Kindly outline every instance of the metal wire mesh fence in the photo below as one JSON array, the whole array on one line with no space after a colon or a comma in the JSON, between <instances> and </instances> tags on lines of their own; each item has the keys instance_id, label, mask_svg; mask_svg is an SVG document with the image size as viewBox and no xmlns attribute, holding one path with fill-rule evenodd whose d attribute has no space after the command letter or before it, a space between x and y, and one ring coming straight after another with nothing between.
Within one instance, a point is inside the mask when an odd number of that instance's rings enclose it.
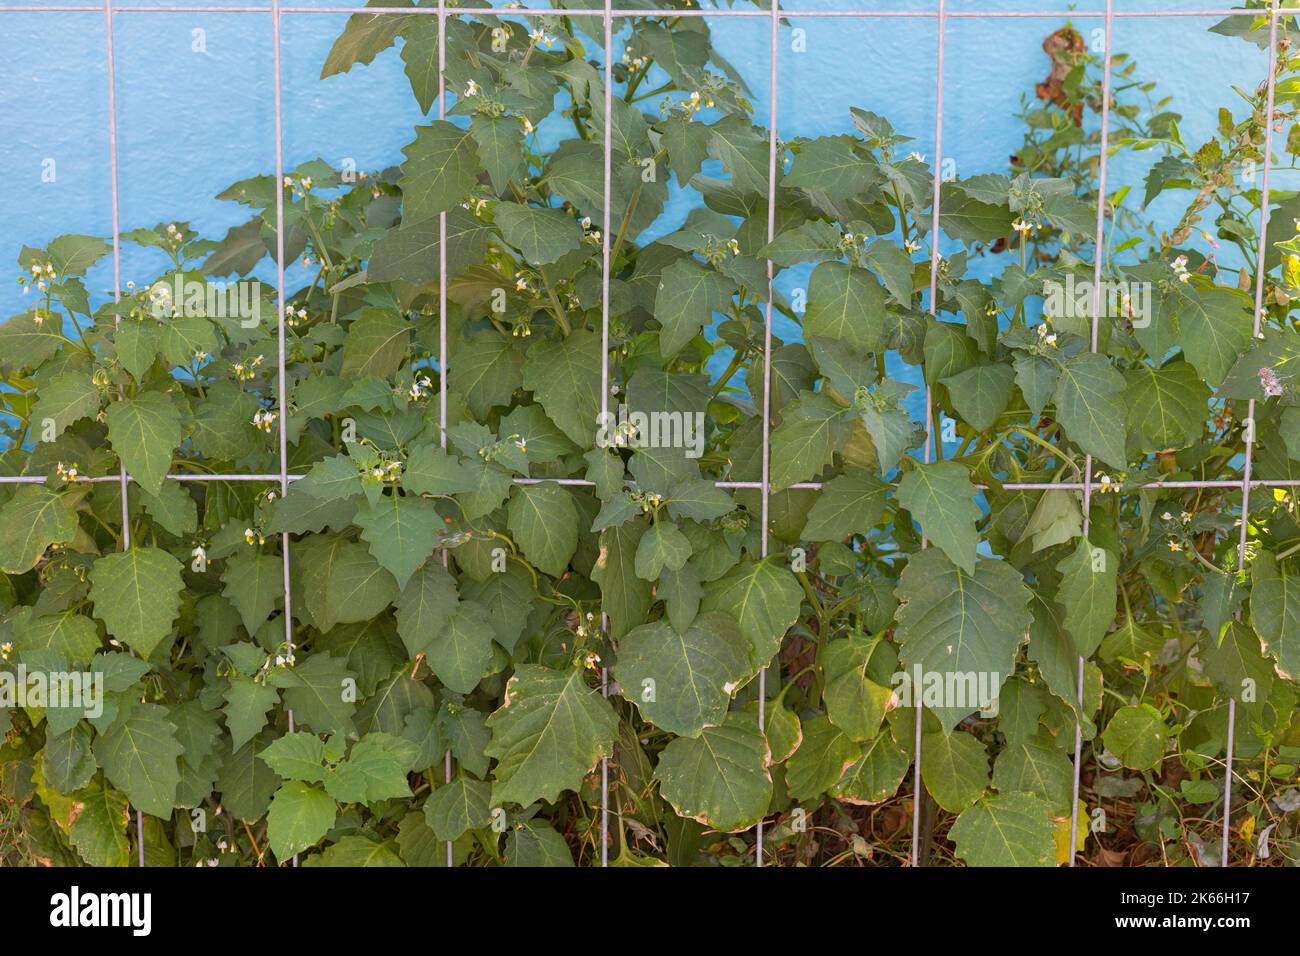
<instances>
[{"instance_id":1,"label":"metal wire mesh fence","mask_svg":"<svg viewBox=\"0 0 1300 956\"><path fill-rule=\"evenodd\" d=\"M602 19L604 31L603 235L610 236L614 20L672 16L767 21L770 33L767 241L775 239L780 140L777 118L779 28L784 18L933 21L936 28L934 92L934 162L931 235L940 236L945 78L945 28L948 21L1072 19L1100 23L1104 39L1097 208L1090 318L1090 352L1098 351L1106 213L1113 26L1120 19L1267 17L1269 30L1266 116L1274 111L1279 19L1286 13L1274 1L1267 10L1215 9L1116 10L1113 0L1096 10L949 10L950 0L936 0L932 10L877 9L867 0L862 9L785 9L775 0L765 9L704 8L698 9L616 8L607 0L602 8L565 7L564 16ZM322 15L425 16L438 17L438 118L446 119L446 21L450 18L484 16L540 16L556 13L554 7L450 7L442 0L435 6L411 7L300 5L279 2L225 6L201 3L144 5L104 0L102 4L47 3L2 5L0 13L76 13L102 17L106 40L109 163L111 192L114 301L121 299L121 234L119 221L117 105L113 26L117 16L155 14L240 14L265 18L273 39L274 138L276 183L284 179L281 25L286 17ZM277 484L282 496L304 474L291 474L287 425L285 325L285 211L283 190L276 189L277 366L279 471L275 473L167 475L177 482L257 482ZM762 374L761 481L714 481L717 488L757 490L760 496L761 557L768 557L772 414L771 399L774 262L768 258ZM1242 479L1149 481L1120 487L1150 489L1241 489L1243 520L1254 488L1300 488L1300 479L1255 479L1252 475L1254 430L1246 429ZM440 445L447 448L447 385L455 370L455 355L447 352L447 212L439 213L439 347ZM609 413L610 246L602 243L600 407L603 421ZM1081 481L1006 482L1005 490L1069 490L1083 493L1083 536L1088 535L1090 503L1096 487L1092 456L1087 455ZM1228 866L1236 702L1229 696L1220 865ZM1075 720L1069 866L1075 866L1082 753L1082 726ZM600 769L600 862L608 866L610 782L608 758L602 758ZM290 533L281 532L285 641L293 644ZM1273 123L1266 123L1263 149L1259 236L1267 235ZM129 475L123 465L116 476L84 477L79 481L119 484L124 548L130 548ZM1254 334L1260 337L1267 243L1260 242L1256 267ZM936 440L930 384L925 386L924 461L930 463ZM916 704L914 794L922 791L922 707ZM935 317L940 254L937 240L930 249L929 314ZM920 864L921 799L914 799L911 864ZM578 487L595 484L582 478L515 478L517 484L552 482ZM139 865L145 866L144 814L135 813ZM766 669L759 672L758 722L765 726ZM764 824L757 824L754 863L764 864ZM48 479L39 476L0 476L0 483L43 483ZM1248 521L1242 520L1237 565L1245 563ZM1077 658L1078 702L1084 699L1084 657ZM820 481L790 484L792 490L821 490ZM611 693L607 670L601 670L601 694ZM451 753L445 756L445 780L451 781ZM447 866L454 865L452 842L447 843ZM1253 420L1256 400L1250 399L1246 420ZM291 709L287 714L290 733L295 728Z\"/></svg>"}]
</instances>

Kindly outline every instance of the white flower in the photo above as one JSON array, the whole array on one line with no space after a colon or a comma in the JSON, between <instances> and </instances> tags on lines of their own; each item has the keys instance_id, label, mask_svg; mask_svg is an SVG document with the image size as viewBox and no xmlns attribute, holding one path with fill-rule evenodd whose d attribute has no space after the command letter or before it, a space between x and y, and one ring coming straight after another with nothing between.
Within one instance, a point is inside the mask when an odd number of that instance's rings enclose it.
<instances>
[{"instance_id":1,"label":"white flower","mask_svg":"<svg viewBox=\"0 0 1300 956\"><path fill-rule=\"evenodd\" d=\"M480 91L476 82L472 79L470 79L467 84L465 94L468 97L477 95Z\"/></svg>"},{"instance_id":2,"label":"white flower","mask_svg":"<svg viewBox=\"0 0 1300 956\"><path fill-rule=\"evenodd\" d=\"M1170 521L1173 517L1170 512L1166 511L1161 515L1161 519L1165 521Z\"/></svg>"}]
</instances>

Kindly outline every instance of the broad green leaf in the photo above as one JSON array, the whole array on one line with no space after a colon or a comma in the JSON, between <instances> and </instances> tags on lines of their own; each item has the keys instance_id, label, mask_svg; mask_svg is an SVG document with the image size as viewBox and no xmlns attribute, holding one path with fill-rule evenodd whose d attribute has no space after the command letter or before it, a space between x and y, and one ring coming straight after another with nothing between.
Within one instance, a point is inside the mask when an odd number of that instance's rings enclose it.
<instances>
[{"instance_id":1,"label":"broad green leaf","mask_svg":"<svg viewBox=\"0 0 1300 956\"><path fill-rule=\"evenodd\" d=\"M236 554L227 563L221 574L225 587L222 593L239 612L243 625L250 636L255 634L280 603L284 593L283 563L280 557L249 549Z\"/></svg>"},{"instance_id":2,"label":"broad green leaf","mask_svg":"<svg viewBox=\"0 0 1300 956\"><path fill-rule=\"evenodd\" d=\"M1125 423L1127 411L1120 396L1124 389L1124 379L1105 356L1092 353L1081 353L1062 365L1054 400L1059 419L1069 438L1085 452L1116 468L1125 468L1127 461L1125 446Z\"/></svg>"},{"instance_id":3,"label":"broad green leaf","mask_svg":"<svg viewBox=\"0 0 1300 956\"><path fill-rule=\"evenodd\" d=\"M1289 565L1279 563L1270 552L1260 552L1253 561L1251 569L1252 586L1250 600L1251 623L1263 642L1266 652L1276 661L1279 672L1288 680L1294 680L1300 673L1300 578Z\"/></svg>"},{"instance_id":4,"label":"broad green leaf","mask_svg":"<svg viewBox=\"0 0 1300 956\"><path fill-rule=\"evenodd\" d=\"M600 587L603 611L610 617L610 635L616 641L643 620L652 603L651 585L635 574L635 556L644 528L640 523L610 527L600 532L599 553L591 573L592 580Z\"/></svg>"},{"instance_id":5,"label":"broad green leaf","mask_svg":"<svg viewBox=\"0 0 1300 956\"><path fill-rule=\"evenodd\" d=\"M1081 656L1091 658L1114 622L1117 598L1116 588L1119 560L1104 548L1093 546L1082 536L1073 553L1058 563L1056 569L1063 575L1055 599L1065 610L1064 624Z\"/></svg>"},{"instance_id":6,"label":"broad green leaf","mask_svg":"<svg viewBox=\"0 0 1300 956\"><path fill-rule=\"evenodd\" d=\"M88 374L76 372L64 372L52 378L49 383L40 389L38 399L31 411L31 422L43 432L47 420L54 423L54 436L60 434L70 425L82 418L96 416L100 407L100 393Z\"/></svg>"},{"instance_id":7,"label":"broad green leaf","mask_svg":"<svg viewBox=\"0 0 1300 956\"><path fill-rule=\"evenodd\" d=\"M480 166L475 142L471 133L447 121L437 120L426 126L416 127L416 139L402 149L407 160L402 164L402 177L399 183L402 192L404 217L409 223L426 220L452 208L467 196L475 184Z\"/></svg>"},{"instance_id":8,"label":"broad green leaf","mask_svg":"<svg viewBox=\"0 0 1300 956\"><path fill-rule=\"evenodd\" d=\"M660 337L660 351L666 360L674 357L702 328L712 323L714 313L726 310L736 289L736 283L719 273L701 266L692 259L684 259L664 268L656 294L654 314L662 326Z\"/></svg>"},{"instance_id":9,"label":"broad green leaf","mask_svg":"<svg viewBox=\"0 0 1300 956\"><path fill-rule=\"evenodd\" d=\"M1146 453L1183 448L1198 440L1204 429L1210 392L1191 365L1181 361L1171 361L1158 370L1142 364L1128 374L1128 384L1123 399L1128 411L1127 421L1134 450Z\"/></svg>"},{"instance_id":10,"label":"broad green leaf","mask_svg":"<svg viewBox=\"0 0 1300 956\"><path fill-rule=\"evenodd\" d=\"M335 801L318 787L298 781L284 783L274 797L267 816L268 829L267 834L271 848L277 859L283 862L319 843L334 825L337 813Z\"/></svg>"},{"instance_id":11,"label":"broad green leaf","mask_svg":"<svg viewBox=\"0 0 1300 956\"><path fill-rule=\"evenodd\" d=\"M563 575L577 547L577 512L570 492L562 486L550 483L517 486L511 498L507 511L507 526L528 560L539 569L555 577Z\"/></svg>"},{"instance_id":12,"label":"broad green leaf","mask_svg":"<svg viewBox=\"0 0 1300 956\"><path fill-rule=\"evenodd\" d=\"M960 731L939 731L923 735L921 743L921 774L926 788L940 806L950 812L959 813L978 799L990 783L989 756L984 744L971 734Z\"/></svg>"},{"instance_id":13,"label":"broad green leaf","mask_svg":"<svg viewBox=\"0 0 1300 956\"><path fill-rule=\"evenodd\" d=\"M35 566L48 548L68 544L76 536L78 529L77 515L64 495L51 491L42 485L21 486L0 509L0 570L8 574L22 574Z\"/></svg>"},{"instance_id":14,"label":"broad green leaf","mask_svg":"<svg viewBox=\"0 0 1300 956\"><path fill-rule=\"evenodd\" d=\"M935 549L929 549L910 557L896 592L902 603L896 614L900 662L909 671L919 667L923 675L942 675L946 683L960 679L967 699L935 710L947 728L985 704L968 698L981 677L992 696L1013 671L1018 649L1026 638L1031 618L1028 608L1031 594L1019 572L1007 562L979 557L974 575L968 574Z\"/></svg>"},{"instance_id":15,"label":"broad green leaf","mask_svg":"<svg viewBox=\"0 0 1300 956\"><path fill-rule=\"evenodd\" d=\"M929 464L921 464L908 471L898 486L897 496L900 504L919 522L922 532L968 575L975 573L976 553L979 538L975 524L981 513L973 499L976 493L967 468L955 462L942 461Z\"/></svg>"},{"instance_id":16,"label":"broad green leaf","mask_svg":"<svg viewBox=\"0 0 1300 956\"><path fill-rule=\"evenodd\" d=\"M720 612L701 612L684 632L662 620L633 629L621 639L614 673L621 686L626 688L646 720L678 736L696 736L706 727L721 724L731 699L743 681L752 674L746 640L734 618Z\"/></svg>"},{"instance_id":17,"label":"broad green leaf","mask_svg":"<svg viewBox=\"0 0 1300 956\"><path fill-rule=\"evenodd\" d=\"M888 346L888 335L884 321L886 290L869 271L839 262L823 262L815 268L809 281L807 309L803 318L803 330L805 336L820 336L837 340L867 351L873 351Z\"/></svg>"},{"instance_id":18,"label":"broad green leaf","mask_svg":"<svg viewBox=\"0 0 1300 956\"><path fill-rule=\"evenodd\" d=\"M821 393L805 393L783 409L781 423L771 432L770 479L774 490L781 490L791 485L813 479L832 463L834 453L842 448L847 427L843 409Z\"/></svg>"},{"instance_id":19,"label":"broad green leaf","mask_svg":"<svg viewBox=\"0 0 1300 956\"><path fill-rule=\"evenodd\" d=\"M316 651L296 667L271 670L269 681L282 689L285 707L292 710L299 726L306 726L318 733L351 734L355 729L352 716L356 708L355 674L347 667L346 662L325 651Z\"/></svg>"},{"instance_id":20,"label":"broad green leaf","mask_svg":"<svg viewBox=\"0 0 1300 956\"><path fill-rule=\"evenodd\" d=\"M173 623L180 613L181 593L184 587L181 562L167 552L155 547L134 547L127 551L98 557L88 575L91 585L89 596L94 605L95 615L103 621L110 635L147 658L171 633Z\"/></svg>"},{"instance_id":21,"label":"broad green leaf","mask_svg":"<svg viewBox=\"0 0 1300 956\"><path fill-rule=\"evenodd\" d=\"M860 756L861 748L849 736L822 715L803 722L803 740L786 765L786 785L791 798L800 801L815 801L841 779L844 773Z\"/></svg>"},{"instance_id":22,"label":"broad green leaf","mask_svg":"<svg viewBox=\"0 0 1300 956\"><path fill-rule=\"evenodd\" d=\"M130 818L128 799L102 783L87 789L79 801L81 807L69 831L69 839L82 858L92 867L126 867L131 865L130 840L127 835Z\"/></svg>"},{"instance_id":23,"label":"broad green leaf","mask_svg":"<svg viewBox=\"0 0 1300 956\"><path fill-rule=\"evenodd\" d=\"M969 866L982 867L1036 866L1047 867L1056 865L1054 827L1045 802L1031 793L1010 792L984 799L964 811L948 833L956 847L956 855Z\"/></svg>"},{"instance_id":24,"label":"broad green leaf","mask_svg":"<svg viewBox=\"0 0 1300 956\"><path fill-rule=\"evenodd\" d=\"M825 484L809 514L800 537L809 541L840 541L852 534L866 534L883 519L889 487L871 474L858 469L851 469L845 474L830 480Z\"/></svg>"},{"instance_id":25,"label":"broad green leaf","mask_svg":"<svg viewBox=\"0 0 1300 956\"><path fill-rule=\"evenodd\" d=\"M454 841L468 831L486 828L491 821L491 786L487 783L478 781L462 773L454 780L437 788L426 801L423 810L425 820L438 838L444 841Z\"/></svg>"},{"instance_id":26,"label":"broad green leaf","mask_svg":"<svg viewBox=\"0 0 1300 956\"><path fill-rule=\"evenodd\" d=\"M603 756L611 755L618 721L611 705L586 683L584 670L560 671L532 664L520 665L507 684L505 702L487 721L493 737L484 752L498 761L494 774L493 798L498 802L525 806L539 799L555 801L562 791L578 789L584 777Z\"/></svg>"},{"instance_id":27,"label":"broad green leaf","mask_svg":"<svg viewBox=\"0 0 1300 956\"><path fill-rule=\"evenodd\" d=\"M346 761L338 766L325 780L325 788L328 794L341 803L357 803L369 806L384 800L401 799L412 796L406 776L416 752L416 746L405 739L384 733L368 733L353 745Z\"/></svg>"},{"instance_id":28,"label":"broad green leaf","mask_svg":"<svg viewBox=\"0 0 1300 956\"><path fill-rule=\"evenodd\" d=\"M659 521L652 524L640 540L635 557L634 566L637 576L652 582L658 580L663 570L678 571L691 556L691 543L676 526L666 521Z\"/></svg>"},{"instance_id":29,"label":"broad green leaf","mask_svg":"<svg viewBox=\"0 0 1300 956\"><path fill-rule=\"evenodd\" d=\"M957 413L978 432L988 431L996 422L1007 406L1012 394L1014 372L1009 366L1000 364L976 366L951 377L943 379L942 383L947 387Z\"/></svg>"},{"instance_id":30,"label":"broad green leaf","mask_svg":"<svg viewBox=\"0 0 1300 956\"><path fill-rule=\"evenodd\" d=\"M1044 800L1053 815L1068 816L1073 795L1073 766L1069 758L1044 735L1040 735L1008 746L998 756L994 765L993 784L1000 793L1020 791L1036 794Z\"/></svg>"},{"instance_id":31,"label":"broad green leaf","mask_svg":"<svg viewBox=\"0 0 1300 956\"><path fill-rule=\"evenodd\" d=\"M732 713L721 726L705 728L697 738L679 737L671 741L660 755L654 774L660 785L660 792L679 814L724 832L738 832L754 825L767 814L774 790L769 768L771 753L763 734L749 714Z\"/></svg>"},{"instance_id":32,"label":"broad green leaf","mask_svg":"<svg viewBox=\"0 0 1300 956\"><path fill-rule=\"evenodd\" d=\"M279 702L279 693L275 688L263 683L258 683L247 677L232 677L224 693L226 704L223 709L234 749L238 750L255 737L266 725L269 713Z\"/></svg>"},{"instance_id":33,"label":"broad green leaf","mask_svg":"<svg viewBox=\"0 0 1300 956\"><path fill-rule=\"evenodd\" d=\"M181 777L177 762L184 750L176 736L176 726L168 719L166 708L156 704L140 704L131 711L129 718L95 741L94 753L108 780L127 797L135 808L153 816L170 819Z\"/></svg>"},{"instance_id":34,"label":"broad green leaf","mask_svg":"<svg viewBox=\"0 0 1300 956\"><path fill-rule=\"evenodd\" d=\"M539 340L529 350L527 363L524 368L522 384L532 392L549 417L567 437L581 448L589 448L595 439L600 405L600 340L597 334L583 330L577 330L561 342Z\"/></svg>"},{"instance_id":35,"label":"broad green leaf","mask_svg":"<svg viewBox=\"0 0 1300 956\"><path fill-rule=\"evenodd\" d=\"M409 581L396 601L396 620L398 633L412 659L425 650L432 639L446 628L459 602L455 581L447 571L435 562L427 562Z\"/></svg>"},{"instance_id":36,"label":"broad green leaf","mask_svg":"<svg viewBox=\"0 0 1300 956\"><path fill-rule=\"evenodd\" d=\"M424 651L429 668L445 686L454 691L465 694L471 693L488 672L492 659L492 643L494 632L486 610L477 604L462 601L455 609L444 628L429 635Z\"/></svg>"},{"instance_id":37,"label":"broad green leaf","mask_svg":"<svg viewBox=\"0 0 1300 956\"><path fill-rule=\"evenodd\" d=\"M1151 770L1157 768L1163 760L1171 733L1156 709L1148 704L1120 707L1112 717L1102 736L1106 749L1125 766L1135 770Z\"/></svg>"},{"instance_id":38,"label":"broad green leaf","mask_svg":"<svg viewBox=\"0 0 1300 956\"><path fill-rule=\"evenodd\" d=\"M165 396L156 392L148 392L131 399L124 399L110 403L106 413L109 442L131 476L144 488L154 494L158 493L166 475L171 467L173 450L180 444L182 433L180 412L177 406Z\"/></svg>"},{"instance_id":39,"label":"broad green leaf","mask_svg":"<svg viewBox=\"0 0 1300 956\"><path fill-rule=\"evenodd\" d=\"M877 736L886 713L895 704L893 691L867 677L867 665L877 642L858 633L851 633L846 637L828 641L822 653L822 662L825 678L824 702L829 720L852 740L863 741Z\"/></svg>"},{"instance_id":40,"label":"broad green leaf","mask_svg":"<svg viewBox=\"0 0 1300 956\"><path fill-rule=\"evenodd\" d=\"M295 732L279 738L259 753L259 757L274 771L286 780L297 780L309 783L322 782L326 776L324 764L326 757L326 746L315 733Z\"/></svg>"},{"instance_id":41,"label":"broad green leaf","mask_svg":"<svg viewBox=\"0 0 1300 956\"><path fill-rule=\"evenodd\" d=\"M361 536L378 562L391 573L399 588L405 588L412 576L426 561L438 543L440 533L445 526L434 502L420 497L392 495L382 496L377 503L363 503L356 513L355 522L361 529Z\"/></svg>"},{"instance_id":42,"label":"broad green leaf","mask_svg":"<svg viewBox=\"0 0 1300 956\"><path fill-rule=\"evenodd\" d=\"M410 339L411 325L401 314L385 309L371 308L363 311L362 316L351 323L344 341L341 375L358 379L369 377L385 378L398 370L406 358Z\"/></svg>"},{"instance_id":43,"label":"broad green leaf","mask_svg":"<svg viewBox=\"0 0 1300 956\"><path fill-rule=\"evenodd\" d=\"M495 220L507 244L519 250L528 264L539 267L553 263L564 255L581 247L583 231L577 220L563 211L542 207L523 206L512 202L502 202L494 209Z\"/></svg>"},{"instance_id":44,"label":"broad green leaf","mask_svg":"<svg viewBox=\"0 0 1300 956\"><path fill-rule=\"evenodd\" d=\"M756 671L765 666L777 652L786 633L798 618L804 594L792 572L775 557L760 561L748 561L737 565L721 578L707 585L700 611L724 611L737 621L749 642L751 670Z\"/></svg>"}]
</instances>

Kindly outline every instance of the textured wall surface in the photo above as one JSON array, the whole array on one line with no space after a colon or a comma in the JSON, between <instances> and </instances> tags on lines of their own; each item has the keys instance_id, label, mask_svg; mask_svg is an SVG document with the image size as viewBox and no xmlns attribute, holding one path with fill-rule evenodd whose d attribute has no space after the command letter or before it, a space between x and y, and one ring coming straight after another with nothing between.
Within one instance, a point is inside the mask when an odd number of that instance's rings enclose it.
<instances>
[{"instance_id":1,"label":"textured wall surface","mask_svg":"<svg viewBox=\"0 0 1300 956\"><path fill-rule=\"evenodd\" d=\"M120 13L114 18L122 230L180 219L215 237L247 218L244 208L213 198L232 181L274 169L273 61L270 17L258 14ZM40 245L65 232L111 234L104 17L97 13L14 13L0 14L0 161L11 185L0 213L0 258L13 264L22 243ZM850 105L878 111L916 140L908 146L934 160L936 22L932 19L833 20L798 17L798 10L843 8L850 0L791 0L779 47L778 127L783 137L848 131ZM1060 18L948 20L943 150L962 176L1005 169L1023 134L1013 115L1049 67L1040 42L1075 10L1104 10L1104 0L948 0L949 12L1062 9ZM347 156L365 170L393 164L420 118L395 49L347 75L318 80L320 64L345 20L344 15L285 15L283 22L284 147L286 167L318 156L337 164ZM1241 102L1231 87L1252 88L1265 77L1266 55L1248 44L1206 32L1212 20L1191 16L1117 20L1113 48L1137 59L1136 79L1159 83L1151 99L1172 95L1186 141L1196 145L1214 130L1218 106ZM766 19L712 20L716 43L750 82L758 121L765 123L769 108L769 28ZM124 248L123 279L146 277L163 264L157 253ZM694 204L693 194L681 190L656 230L671 231ZM1122 0L1119 10L1205 7L1194 0ZM934 9L935 0L851 0L894 11ZM1111 182L1140 182L1149 162L1117 161ZM8 315L22 307L16 285L9 281L0 287L0 306ZM92 292L106 295L111 285L111 266L102 265L90 276ZM1173 196L1153 210L1166 222L1180 210ZM792 51L792 28L805 29L806 52ZM1081 17L1075 24L1089 37L1101 21ZM805 273L791 269L781 284L793 288ZM315 0L320 7L340 6L345 0ZM55 181L42 181L53 159ZM996 273L997 263L977 265Z\"/></svg>"}]
</instances>

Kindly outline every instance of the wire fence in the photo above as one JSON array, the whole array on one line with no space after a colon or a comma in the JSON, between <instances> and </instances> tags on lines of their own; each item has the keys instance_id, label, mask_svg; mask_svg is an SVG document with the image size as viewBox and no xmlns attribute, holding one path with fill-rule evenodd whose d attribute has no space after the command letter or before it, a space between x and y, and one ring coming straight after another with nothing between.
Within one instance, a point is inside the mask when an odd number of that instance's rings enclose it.
<instances>
[{"instance_id":1,"label":"wire fence","mask_svg":"<svg viewBox=\"0 0 1300 956\"><path fill-rule=\"evenodd\" d=\"M621 9L606 0L603 8L563 8L564 17L602 17L604 54L603 235L610 235L612 145L613 25L614 18L696 17L765 20L770 22L769 127L767 242L775 238L779 147L777 115L779 26L784 18L933 20L936 24L934 162L928 313L936 316L943 150L945 25L948 20L1068 19L1102 21L1104 44L1094 268L1090 316L1090 352L1097 353L1106 213L1113 23L1119 19L1265 17L1269 20L1267 90L1268 118L1274 110L1278 22L1285 12L1272 0L1268 9L1114 10L1114 0L1105 0L1104 10L949 11L948 0L937 0L933 10L788 10L774 0L768 9ZM116 14L258 14L268 16L273 36L276 183L284 181L281 48L281 25L285 16L333 15L425 15L438 17L438 118L446 119L446 20L485 15L519 17L556 15L560 7L449 7L441 0L436 7L296 6L273 0L269 5L133 4L103 0L103 4L0 5L0 13L79 13L101 15L105 25L114 299L121 300L121 235L119 219L117 111L113 29ZM276 189L277 357L279 472L258 474L171 474L166 477L179 482L277 482L282 495L303 475L289 473L286 396L284 192ZM718 488L760 491L760 558L769 554L772 332L775 263L768 258L762 381L761 481L715 481ZM1300 488L1300 479L1253 480L1254 428L1246 428L1242 480L1180 480L1109 484L1120 489L1241 489L1243 505L1237 567L1244 566L1247 544L1249 495L1252 488ZM454 363L447 346L447 213L439 214L439 379L441 448L447 447L447 382ZM601 420L609 413L610 247L602 242L601 339ZM1220 866L1228 866L1236 701L1228 699ZM922 706L916 703L911 866L921 865ZM1007 490L1073 490L1083 494L1083 535L1088 535L1093 482L1093 457L1087 455L1082 482L1011 482L1000 485ZM1069 866L1076 864L1083 726L1075 719ZM1273 124L1266 121L1262 166L1259 235L1267 235ZM285 641L293 644L290 534L281 533ZM119 483L124 549L130 548L129 487L132 481L123 464L117 476L85 477L78 481ZM600 866L608 866L609 800L609 760L601 759ZM1267 243L1260 242L1256 267L1254 335L1260 337ZM931 387L925 383L925 463L931 462L935 441ZM515 484L553 483L592 487L586 478L515 478ZM759 672L758 719L761 729L766 720L766 669ZM135 817L139 866L145 866L144 818L138 809ZM764 865L764 823L755 827L755 865ZM45 483L44 476L0 476L0 483ZM1084 657L1077 661L1078 703L1084 700ZM790 484L792 490L821 490L820 481ZM609 697L608 671L602 667L600 693ZM451 751L445 754L445 781L452 781ZM453 843L446 843L447 866L454 866ZM1247 421L1254 421L1255 399L1248 402ZM293 711L287 710L288 730L294 731ZM444 548L440 556L445 567L449 556Z\"/></svg>"}]
</instances>

